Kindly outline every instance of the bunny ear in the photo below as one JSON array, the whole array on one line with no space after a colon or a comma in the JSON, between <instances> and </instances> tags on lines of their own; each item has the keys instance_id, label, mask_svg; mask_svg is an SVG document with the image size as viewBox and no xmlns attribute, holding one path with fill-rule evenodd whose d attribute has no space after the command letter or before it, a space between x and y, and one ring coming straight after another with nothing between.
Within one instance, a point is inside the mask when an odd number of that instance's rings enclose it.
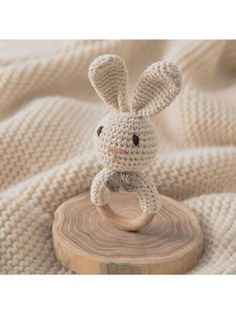
<instances>
[{"instance_id":1,"label":"bunny ear","mask_svg":"<svg viewBox=\"0 0 236 314\"><path fill-rule=\"evenodd\" d=\"M146 116L151 116L161 111L171 103L180 91L181 85L181 77L180 73L175 65L171 63L165 62L157 62L148 67L143 73L140 78L137 84L134 94L133 100L131 106L131 111L136 114Z\"/></svg>"},{"instance_id":2,"label":"bunny ear","mask_svg":"<svg viewBox=\"0 0 236 314\"><path fill-rule=\"evenodd\" d=\"M115 55L107 54L109 55L103 55L95 59L92 63L89 68L89 78L92 85L96 91L98 95L102 100L102 101L120 111L128 111L127 100L127 81L128 75L127 68L124 61L119 57Z\"/></svg>"}]
</instances>

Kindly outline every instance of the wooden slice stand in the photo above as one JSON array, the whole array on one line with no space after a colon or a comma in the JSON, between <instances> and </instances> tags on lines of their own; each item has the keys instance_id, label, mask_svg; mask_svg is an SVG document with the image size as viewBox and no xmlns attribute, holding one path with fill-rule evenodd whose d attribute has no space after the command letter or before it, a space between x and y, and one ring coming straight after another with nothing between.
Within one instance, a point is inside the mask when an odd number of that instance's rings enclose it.
<instances>
[{"instance_id":1,"label":"wooden slice stand","mask_svg":"<svg viewBox=\"0 0 236 314\"><path fill-rule=\"evenodd\" d=\"M162 206L161 210L147 226L137 232L129 232L120 230L111 226L100 217L94 205L90 202L89 193L85 193L67 201L57 209L53 226L53 236L54 248L57 258L64 266L77 273L86 274L171 274L184 273L190 270L197 262L201 256L203 251L203 235L196 216L186 207L181 203L169 198L162 196ZM135 194L122 192L120 193L115 193L111 195L111 206L119 213L128 217L132 217L140 213L138 200Z\"/></svg>"}]
</instances>

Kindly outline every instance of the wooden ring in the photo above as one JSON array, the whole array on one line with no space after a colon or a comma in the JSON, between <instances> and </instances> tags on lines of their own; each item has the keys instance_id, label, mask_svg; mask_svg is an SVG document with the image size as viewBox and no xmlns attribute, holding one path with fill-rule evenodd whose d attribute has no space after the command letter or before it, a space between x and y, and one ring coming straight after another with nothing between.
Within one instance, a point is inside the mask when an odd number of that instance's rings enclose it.
<instances>
[{"instance_id":1,"label":"wooden ring","mask_svg":"<svg viewBox=\"0 0 236 314\"><path fill-rule=\"evenodd\" d=\"M156 213L161 207L161 203L158 191L148 176L142 173L131 173L124 178L121 178L118 172L105 168L95 176L90 189L91 201L94 204L100 215L103 219L116 228L128 231L136 231L144 227L150 223ZM135 192L138 194L139 206L142 211L141 214L133 218L122 216L111 208L109 204L110 192L117 192L121 186L128 192Z\"/></svg>"},{"instance_id":2,"label":"wooden ring","mask_svg":"<svg viewBox=\"0 0 236 314\"><path fill-rule=\"evenodd\" d=\"M129 231L136 231L144 227L149 223L151 222L155 215L155 213L147 212L142 212L139 216L132 218L123 217L114 211L112 209L108 204L100 206L95 205L101 217L115 227L122 230Z\"/></svg>"}]
</instances>

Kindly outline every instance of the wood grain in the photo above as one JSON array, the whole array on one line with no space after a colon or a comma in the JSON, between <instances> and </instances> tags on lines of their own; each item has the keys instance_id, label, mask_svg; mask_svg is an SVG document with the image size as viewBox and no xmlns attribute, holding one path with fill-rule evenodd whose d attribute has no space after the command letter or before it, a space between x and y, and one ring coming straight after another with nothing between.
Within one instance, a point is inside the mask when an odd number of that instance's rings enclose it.
<instances>
[{"instance_id":1,"label":"wood grain","mask_svg":"<svg viewBox=\"0 0 236 314\"><path fill-rule=\"evenodd\" d=\"M53 227L53 235L54 249L58 260L66 267L75 272L85 274L163 274L184 273L190 270L197 262L202 255L203 247L203 235L196 216L185 206L181 203L169 198L161 196L162 202L162 206L161 210L147 226L137 232L129 232L117 229L113 227L103 220L98 213L94 205L90 202L89 193L85 193L67 201L58 208L56 212ZM134 194L122 192L112 194L111 201L111 206L119 213L128 217L132 217L140 213L138 199Z\"/></svg>"},{"instance_id":2,"label":"wood grain","mask_svg":"<svg viewBox=\"0 0 236 314\"><path fill-rule=\"evenodd\" d=\"M137 231L142 228L146 226L154 217L155 215L154 213L146 212L141 212L141 214L132 218L132 219L122 216L113 211L113 210L108 204L106 205L100 206L96 206L97 211L98 211L102 218L106 220L106 222L116 228L127 231Z\"/></svg>"}]
</instances>

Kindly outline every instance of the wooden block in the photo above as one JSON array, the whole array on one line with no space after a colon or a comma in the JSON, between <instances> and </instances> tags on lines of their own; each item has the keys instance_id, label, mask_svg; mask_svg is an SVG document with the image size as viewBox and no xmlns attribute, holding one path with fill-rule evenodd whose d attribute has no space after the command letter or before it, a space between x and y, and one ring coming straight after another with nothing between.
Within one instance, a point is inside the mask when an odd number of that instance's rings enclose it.
<instances>
[{"instance_id":1,"label":"wooden block","mask_svg":"<svg viewBox=\"0 0 236 314\"><path fill-rule=\"evenodd\" d=\"M167 197L161 196L162 202L162 207L160 213L145 227L137 232L129 232L120 230L111 226L100 217L95 207L90 201L88 192L67 201L57 209L53 226L53 236L54 248L57 258L64 266L77 273L86 274L171 274L184 273L190 270L197 262L201 256L203 251L203 235L196 216L185 206L181 203ZM140 213L138 200L135 194L131 193L119 192L111 195L111 206L119 213L128 217L132 217Z\"/></svg>"}]
</instances>

